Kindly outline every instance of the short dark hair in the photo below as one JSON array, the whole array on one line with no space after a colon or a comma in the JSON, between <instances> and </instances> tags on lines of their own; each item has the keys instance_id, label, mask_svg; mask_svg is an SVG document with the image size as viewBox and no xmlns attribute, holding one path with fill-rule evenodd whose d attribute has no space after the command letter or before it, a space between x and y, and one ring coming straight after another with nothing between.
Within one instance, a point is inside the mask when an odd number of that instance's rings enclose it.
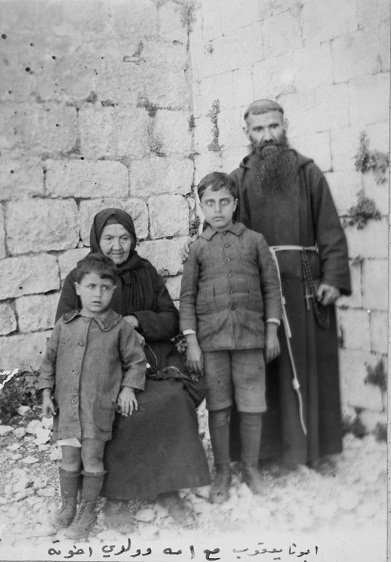
<instances>
[{"instance_id":1,"label":"short dark hair","mask_svg":"<svg viewBox=\"0 0 391 562\"><path fill-rule=\"evenodd\" d=\"M246 122L250 114L257 115L267 113L273 111L277 111L284 115L284 109L279 103L274 100L266 99L260 99L256 100L249 105L245 111L244 115L244 119Z\"/></svg>"},{"instance_id":2,"label":"short dark hair","mask_svg":"<svg viewBox=\"0 0 391 562\"><path fill-rule=\"evenodd\" d=\"M85 276L90 273L96 273L102 279L111 279L115 285L118 278L118 271L116 266L110 258L102 254L92 253L89 254L77 264L76 271L76 282L80 283Z\"/></svg>"},{"instance_id":3,"label":"short dark hair","mask_svg":"<svg viewBox=\"0 0 391 562\"><path fill-rule=\"evenodd\" d=\"M237 192L236 187L234 182L228 174L221 172L212 172L201 179L197 187L197 191L200 202L205 190L209 187L211 187L212 191L218 191L224 188L226 188L235 199L237 198Z\"/></svg>"}]
</instances>

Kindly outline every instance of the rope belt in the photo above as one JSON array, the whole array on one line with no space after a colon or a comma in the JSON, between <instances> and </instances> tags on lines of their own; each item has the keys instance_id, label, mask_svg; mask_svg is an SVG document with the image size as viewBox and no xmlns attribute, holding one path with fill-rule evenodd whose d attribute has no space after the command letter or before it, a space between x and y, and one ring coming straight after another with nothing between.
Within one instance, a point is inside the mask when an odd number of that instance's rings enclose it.
<instances>
[{"instance_id":1,"label":"rope belt","mask_svg":"<svg viewBox=\"0 0 391 562\"><path fill-rule=\"evenodd\" d=\"M298 397L299 415L301 425L304 435L307 435L306 425L304 420L303 403L298 377L290 341L292 335L286 310L286 301L282 289L281 277L279 265L276 255L277 252L282 251L300 251L304 256L306 251L310 251L317 252L317 248L315 246L307 247L292 245L282 245L278 246L271 246L270 250L277 270L279 282L282 307L282 319L290 362L292 369L292 386Z\"/></svg>"}]
</instances>

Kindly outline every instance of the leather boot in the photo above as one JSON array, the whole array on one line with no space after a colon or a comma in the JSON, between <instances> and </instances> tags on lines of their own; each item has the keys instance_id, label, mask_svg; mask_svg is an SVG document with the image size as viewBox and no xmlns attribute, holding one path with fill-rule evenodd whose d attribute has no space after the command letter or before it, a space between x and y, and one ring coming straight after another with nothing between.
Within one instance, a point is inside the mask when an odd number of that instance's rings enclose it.
<instances>
[{"instance_id":1,"label":"leather boot","mask_svg":"<svg viewBox=\"0 0 391 562\"><path fill-rule=\"evenodd\" d=\"M241 452L242 478L253 494L260 495L264 493L264 486L260 475L257 468L261 441L262 421L262 414L239 412L240 420Z\"/></svg>"},{"instance_id":2,"label":"leather boot","mask_svg":"<svg viewBox=\"0 0 391 562\"><path fill-rule=\"evenodd\" d=\"M53 526L57 529L68 527L72 522L76 513L76 499L81 475L80 471L68 471L61 468L59 470L59 474L61 497L61 507L56 513L51 516L50 521Z\"/></svg>"},{"instance_id":3,"label":"leather boot","mask_svg":"<svg viewBox=\"0 0 391 562\"><path fill-rule=\"evenodd\" d=\"M83 472L82 496L82 500L77 513L70 527L65 531L64 535L68 538L75 540L87 540L89 532L93 527L95 523L97 515L96 513L100 492L103 484L104 472L100 473L91 473Z\"/></svg>"},{"instance_id":4,"label":"leather boot","mask_svg":"<svg viewBox=\"0 0 391 562\"><path fill-rule=\"evenodd\" d=\"M216 472L211 485L209 497L211 503L219 504L223 503L229 499L229 489L231 481L231 476L230 463L225 463L227 464L215 465Z\"/></svg>"}]
</instances>

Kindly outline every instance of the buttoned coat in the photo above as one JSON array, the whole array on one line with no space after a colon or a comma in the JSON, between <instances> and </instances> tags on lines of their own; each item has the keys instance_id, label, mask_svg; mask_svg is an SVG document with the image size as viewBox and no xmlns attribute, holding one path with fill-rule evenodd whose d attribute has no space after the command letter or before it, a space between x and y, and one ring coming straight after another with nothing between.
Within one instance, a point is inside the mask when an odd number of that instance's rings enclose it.
<instances>
[{"instance_id":1,"label":"buttoned coat","mask_svg":"<svg viewBox=\"0 0 391 562\"><path fill-rule=\"evenodd\" d=\"M248 229L242 223L234 223L222 233L207 227L197 241L191 244L188 259L184 265L180 301L180 321L182 330L194 329L203 352L222 349L251 349L264 347L264 325L267 318L281 319L281 302L279 282L277 273L270 250L261 234Z\"/></svg>"},{"instance_id":2,"label":"buttoned coat","mask_svg":"<svg viewBox=\"0 0 391 562\"><path fill-rule=\"evenodd\" d=\"M46 351L41 367L39 388L52 388L59 411L54 419L54 436L60 439L72 437L101 439L105 441L111 439L116 401L121 387L131 387L140 390L144 390L146 365L145 356L137 338L135 330L117 313L110 309L103 314L89 318L81 316L78 310L66 314L59 319L48 342Z\"/></svg>"}]
</instances>

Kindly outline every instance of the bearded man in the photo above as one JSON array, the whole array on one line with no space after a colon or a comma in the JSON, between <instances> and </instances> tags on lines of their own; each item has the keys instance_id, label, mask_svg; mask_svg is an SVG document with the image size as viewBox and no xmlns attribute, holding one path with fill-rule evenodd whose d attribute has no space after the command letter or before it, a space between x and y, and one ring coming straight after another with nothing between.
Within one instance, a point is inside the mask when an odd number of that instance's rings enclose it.
<instances>
[{"instance_id":1,"label":"bearded man","mask_svg":"<svg viewBox=\"0 0 391 562\"><path fill-rule=\"evenodd\" d=\"M286 314L285 319L279 329L281 355L267 366L267 400L268 410L264 416L264 427L261 445L261 458L278 457L291 468L306 463L313 467L322 456L342 452L342 427L340 403L337 332L334 302L341 294L350 295L350 277L348 265L346 240L325 177L313 161L289 147L286 134L288 124L282 106L271 100L259 100L252 103L245 112L245 132L251 143L252 151L231 174L239 194L237 219L249 228L262 233L272 250L278 265Z\"/></svg>"}]
</instances>

